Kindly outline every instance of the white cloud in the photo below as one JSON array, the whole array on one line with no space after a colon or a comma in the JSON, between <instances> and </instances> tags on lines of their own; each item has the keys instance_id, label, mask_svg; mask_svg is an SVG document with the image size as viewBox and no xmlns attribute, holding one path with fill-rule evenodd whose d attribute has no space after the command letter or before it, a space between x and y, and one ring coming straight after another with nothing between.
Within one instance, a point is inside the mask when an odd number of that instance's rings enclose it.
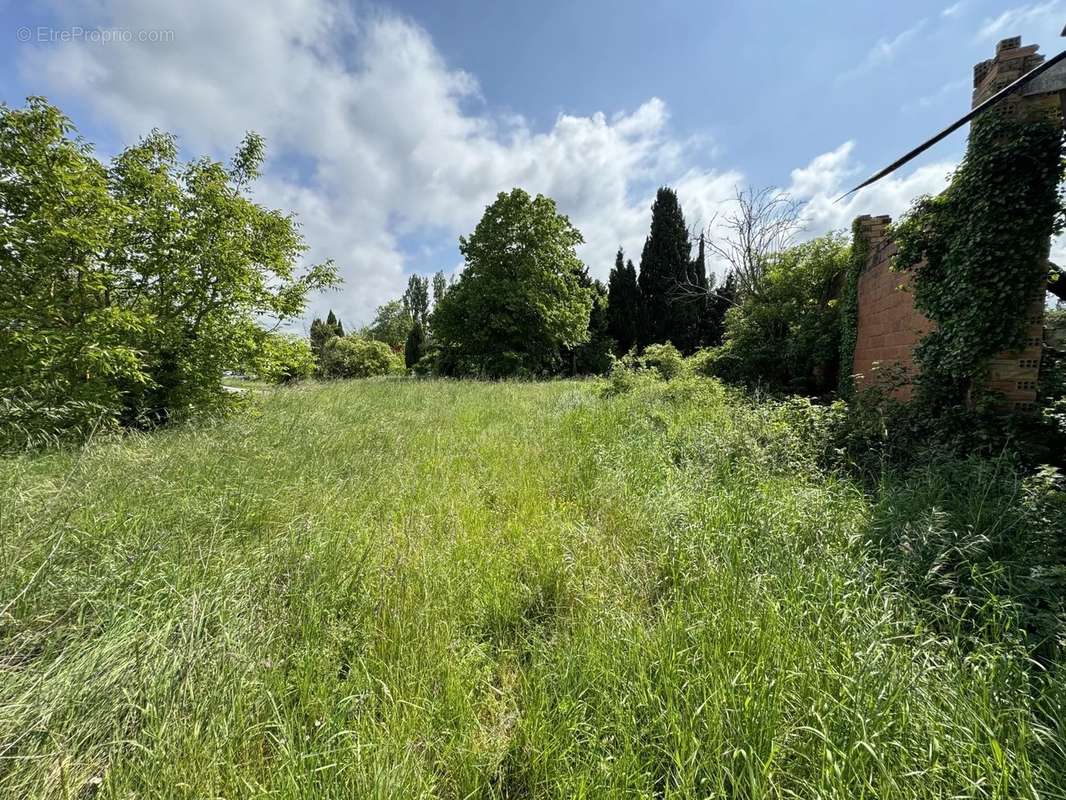
<instances>
[{"instance_id":1,"label":"white cloud","mask_svg":"<svg viewBox=\"0 0 1066 800\"><path fill-rule=\"evenodd\" d=\"M582 116L561 114L549 129L537 132L521 117L487 111L474 76L446 64L427 34L412 22L387 13L354 16L328 0L262 0L253 6L238 0L158 5L129 0L87 0L56 7L62 23L126 28L175 31L171 43L61 43L29 52L22 66L52 89L81 98L127 142L157 126L177 133L189 151L228 155L248 128L266 135L271 158L256 194L263 202L298 213L314 261L332 256L347 281L340 293L313 299L312 314L333 306L349 324L367 321L375 306L400 293L409 271L455 270L453 254L442 263L410 262L403 238L438 240L470 231L496 192L518 186L551 196L586 236L580 253L593 275L605 278L619 244L637 262L657 184L674 185L690 222L707 224L746 180L740 170L693 168L693 153L707 144L670 135L666 104L654 97L630 112ZM932 165L905 177L891 177L841 204L831 202L857 173L850 141L793 172L788 190L807 202L812 234L846 226L862 212L899 214L916 194L939 189L949 165ZM879 58L889 58L920 25L879 47Z\"/></svg>"},{"instance_id":2,"label":"white cloud","mask_svg":"<svg viewBox=\"0 0 1066 800\"><path fill-rule=\"evenodd\" d=\"M941 12L941 17L952 17L957 15L966 5L966 0L958 0L960 1L944 8Z\"/></svg>"},{"instance_id":3,"label":"white cloud","mask_svg":"<svg viewBox=\"0 0 1066 800\"><path fill-rule=\"evenodd\" d=\"M173 30L173 40L165 44L135 42L107 45L67 42L30 52L22 67L64 95L81 97L127 141L157 126L175 132L190 151L227 155L249 128L265 135L271 157L257 194L264 202L298 212L314 259L333 257L347 280L343 292L314 301L314 312L333 304L352 320L365 321L376 305L401 291L406 271L452 270L455 263L405 263L400 237L427 234L451 239L472 227L496 193L516 185L552 196L583 232L587 241L581 253L594 273L604 277L619 243L635 256L639 249L651 199L633 196L652 179L680 174L683 154L695 144L667 136L668 112L656 97L627 114L560 115L548 131L533 131L521 117L484 112L474 77L445 63L426 33L412 22L384 12L355 17L328 0L265 0L252 6L239 1L149 5L131 0L58 5L60 21L131 29ZM700 178L713 183L718 175L709 171Z\"/></svg>"},{"instance_id":4,"label":"white cloud","mask_svg":"<svg viewBox=\"0 0 1066 800\"><path fill-rule=\"evenodd\" d=\"M1052 24L1061 22L1061 0L1051 0L1048 2L1031 4L1012 8L1002 12L999 16L986 19L979 30L977 37L979 40L1014 33L1019 26L1045 23Z\"/></svg>"},{"instance_id":5,"label":"white cloud","mask_svg":"<svg viewBox=\"0 0 1066 800\"><path fill-rule=\"evenodd\" d=\"M938 193L946 187L949 175L956 165L955 161L947 160L923 166L908 174L891 174L871 186L842 199L837 198L867 175L852 158L854 142L849 141L829 152L818 156L805 167L793 170L788 190L793 196L806 202L805 215L812 234L849 227L854 218L863 214L886 214L897 217L909 208L915 198L922 195Z\"/></svg>"},{"instance_id":6,"label":"white cloud","mask_svg":"<svg viewBox=\"0 0 1066 800\"><path fill-rule=\"evenodd\" d=\"M867 53L864 59L853 69L841 75L842 79L855 77L894 60L900 51L925 27L927 20L923 17L913 25L892 38L881 37Z\"/></svg>"}]
</instances>

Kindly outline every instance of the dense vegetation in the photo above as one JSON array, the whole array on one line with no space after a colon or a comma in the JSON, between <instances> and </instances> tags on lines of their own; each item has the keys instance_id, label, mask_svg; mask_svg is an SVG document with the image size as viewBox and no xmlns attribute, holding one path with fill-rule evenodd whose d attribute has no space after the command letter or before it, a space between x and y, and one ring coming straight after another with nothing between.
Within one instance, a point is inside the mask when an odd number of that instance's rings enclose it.
<instances>
[{"instance_id":1,"label":"dense vegetation","mask_svg":"<svg viewBox=\"0 0 1066 800\"><path fill-rule=\"evenodd\" d=\"M1030 306L1044 302L1049 240L1063 229L1062 184L1065 154L1061 119L998 111L986 114L973 123L968 150L948 189L936 197L921 198L894 231L899 265L915 273L915 306L938 324L923 340L915 353L921 367L917 385L929 405L973 403L990 358L998 352L1023 346L1031 320ZM1010 257L1010 269L1004 269L1004 257Z\"/></svg>"},{"instance_id":2,"label":"dense vegetation","mask_svg":"<svg viewBox=\"0 0 1066 800\"><path fill-rule=\"evenodd\" d=\"M920 200L896 230L903 265L916 270L916 303L941 324L917 354L926 372L918 402L902 404L880 389L855 394L849 378L863 246L835 233L796 244L801 209L777 190L741 190L717 240L690 232L675 191L659 188L638 266L620 248L606 286L576 257L583 236L549 198L516 189L498 195L460 247L466 265L457 277L416 275L361 328L330 312L303 337L284 332L312 291L336 284L331 263L296 271L303 246L294 219L250 201L264 142L250 134L228 167L207 159L181 163L173 138L157 132L103 165L57 109L36 98L23 110L0 107L0 443L0 623L0 792L13 797L251 796L378 797L1066 797L1066 485L1066 348L1061 311L1048 314L1039 415L1010 417L973 399L989 354L1017 342L1051 234L1061 227L1062 138L1057 129L992 120L975 128L970 152L945 195ZM401 375L495 379L606 375L601 381L533 383L382 379ZM1021 252L1028 268L1004 275L1003 252ZM730 265L720 285L707 267L708 254ZM978 188L992 182L1003 191L987 203Z\"/></svg>"},{"instance_id":3,"label":"dense vegetation","mask_svg":"<svg viewBox=\"0 0 1066 800\"><path fill-rule=\"evenodd\" d=\"M301 315L308 292L333 285L336 276L331 264L318 265L299 275L295 264L304 247L292 218L252 203L248 193L265 153L261 138L249 134L228 166L206 159L180 163L174 138L156 131L103 166L74 134L70 121L42 99L33 98L24 109L0 108L0 448L31 446L54 438L77 437L117 422L127 427L150 426L218 406L223 398L222 373L252 359L264 336L258 321L266 316L280 322Z\"/></svg>"},{"instance_id":4,"label":"dense vegetation","mask_svg":"<svg viewBox=\"0 0 1066 800\"><path fill-rule=\"evenodd\" d=\"M680 376L668 383L634 370L626 390L603 397L596 384L364 381L280 389L263 395L250 412L214 424L104 441L88 449L0 461L0 518L3 663L0 669L0 794L12 797L353 797L1054 797L1066 791L1066 684L1053 641L1062 635L1062 600L1025 581L1033 561L1066 520L1049 478L1025 478L1006 460L967 459L884 476L873 492L822 466L836 448L824 435L824 410L797 401L754 404L713 381Z\"/></svg>"}]
</instances>

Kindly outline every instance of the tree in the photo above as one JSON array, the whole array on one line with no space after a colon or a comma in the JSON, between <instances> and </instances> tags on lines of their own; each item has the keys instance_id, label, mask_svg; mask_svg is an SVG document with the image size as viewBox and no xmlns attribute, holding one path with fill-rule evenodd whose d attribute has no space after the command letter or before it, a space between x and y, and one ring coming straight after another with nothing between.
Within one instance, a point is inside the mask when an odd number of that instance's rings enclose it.
<instances>
[{"instance_id":1,"label":"tree","mask_svg":"<svg viewBox=\"0 0 1066 800\"><path fill-rule=\"evenodd\" d=\"M409 313L402 300L392 300L378 307L373 321L364 331L365 337L386 343L396 352L400 352L403 348L414 321Z\"/></svg>"},{"instance_id":2,"label":"tree","mask_svg":"<svg viewBox=\"0 0 1066 800\"><path fill-rule=\"evenodd\" d=\"M609 336L615 341L615 352L619 355L626 353L637 344L640 318L640 292L637 279L637 273L631 260L623 262L623 250L619 248L614 266L609 276L607 303L607 329Z\"/></svg>"},{"instance_id":3,"label":"tree","mask_svg":"<svg viewBox=\"0 0 1066 800\"><path fill-rule=\"evenodd\" d=\"M301 314L309 291L336 285L336 273L331 263L314 266L299 276L295 263L305 249L293 218L253 203L249 194L265 152L262 138L248 134L229 166L205 158L180 164L174 138L158 131L119 154L106 169L93 157L87 145L72 137L71 121L40 98L31 98L25 110L0 106L0 162L5 166L0 186L0 225L5 246L0 249L0 397L25 402L69 430L82 427L88 417L132 424L155 424L223 402L222 371L246 364L257 343L258 320L268 317L280 322ZM78 403L83 410L69 419L59 409L72 409Z\"/></svg>"},{"instance_id":4,"label":"tree","mask_svg":"<svg viewBox=\"0 0 1066 800\"><path fill-rule=\"evenodd\" d=\"M588 335L586 341L571 348L565 348L563 354L564 361L569 365L571 375L598 375L607 373L611 366L611 354L615 344L608 332L608 299L607 288L598 280L594 281L588 277L587 271L583 270L581 284L591 292L592 300L588 325Z\"/></svg>"},{"instance_id":5,"label":"tree","mask_svg":"<svg viewBox=\"0 0 1066 800\"><path fill-rule=\"evenodd\" d=\"M805 224L801 216L802 205L783 192L772 188L757 189L736 190L735 200L736 208L719 219L712 220L708 230L721 229L723 233L719 237L707 236L707 246L720 258L729 264L736 279L738 293L742 296L759 294L762 290L763 278L773 256L789 247Z\"/></svg>"},{"instance_id":6,"label":"tree","mask_svg":"<svg viewBox=\"0 0 1066 800\"><path fill-rule=\"evenodd\" d=\"M648 344L690 339L691 315L686 313L685 301L688 295L686 287L691 274L690 255L691 248L685 220L675 192L667 187L661 187L652 206L651 229L643 247L638 280L641 299L641 318L638 342L642 347Z\"/></svg>"},{"instance_id":7,"label":"tree","mask_svg":"<svg viewBox=\"0 0 1066 800\"><path fill-rule=\"evenodd\" d=\"M331 309L325 321L317 317L312 321L309 334L311 350L317 360L320 357L323 345L331 338L345 335L344 334L342 325Z\"/></svg>"},{"instance_id":8,"label":"tree","mask_svg":"<svg viewBox=\"0 0 1066 800\"><path fill-rule=\"evenodd\" d=\"M673 341L682 352L690 353L707 344L708 332L707 327L711 301L710 291L713 278L709 281L706 271L705 252L705 241L702 234L698 241L697 257L690 262L685 283L679 292L675 305L675 337Z\"/></svg>"},{"instance_id":9,"label":"tree","mask_svg":"<svg viewBox=\"0 0 1066 800\"><path fill-rule=\"evenodd\" d=\"M427 324L430 304L429 279L418 275L410 275L407 288L402 298L403 306L412 320L424 328Z\"/></svg>"},{"instance_id":10,"label":"tree","mask_svg":"<svg viewBox=\"0 0 1066 800\"><path fill-rule=\"evenodd\" d=\"M345 334L342 323L331 308L326 319L326 324L336 337L343 337Z\"/></svg>"},{"instance_id":11,"label":"tree","mask_svg":"<svg viewBox=\"0 0 1066 800\"><path fill-rule=\"evenodd\" d=\"M456 372L494 377L521 374L541 374L559 369L560 349L572 347L587 340L592 291L581 285L583 268L573 248L583 241L580 233L556 208L554 201L539 194L534 199L518 187L507 194L501 192L485 212L472 235L460 238L460 249L467 264L459 278L439 300L431 318L432 329L442 349L449 352L446 360Z\"/></svg>"},{"instance_id":12,"label":"tree","mask_svg":"<svg viewBox=\"0 0 1066 800\"><path fill-rule=\"evenodd\" d=\"M726 316L728 311L736 302L737 291L735 274L731 270L721 286L716 288L713 274L708 280L709 286L708 290L709 300L703 323L703 346L709 346L713 347L721 345L724 337Z\"/></svg>"},{"instance_id":13,"label":"tree","mask_svg":"<svg viewBox=\"0 0 1066 800\"><path fill-rule=\"evenodd\" d=\"M167 419L174 410L206 405L221 396L221 373L232 365L242 363L255 343L256 320L264 316L280 322L301 314L309 291L335 285L336 273L331 263L312 267L303 277L296 274L296 261L306 249L291 216L258 206L249 197L251 183L258 177L265 150L262 138L249 133L228 167L205 158L186 165L178 163L175 138L156 131L115 159L109 174L112 193L126 210L113 234L110 262L117 272L134 278L116 300L127 306L143 309L154 322L140 344L151 381L141 392L127 391L126 418L157 422Z\"/></svg>"},{"instance_id":14,"label":"tree","mask_svg":"<svg viewBox=\"0 0 1066 800\"><path fill-rule=\"evenodd\" d=\"M727 313L725 342L715 360L715 369L719 376L736 382L767 387L775 390L814 394L822 394L836 387L839 367L839 307L836 301L840 283L849 263L850 249L846 239L839 234L829 234L775 254L764 268L759 294L747 294Z\"/></svg>"},{"instance_id":15,"label":"tree","mask_svg":"<svg viewBox=\"0 0 1066 800\"><path fill-rule=\"evenodd\" d=\"M448 288L448 281L443 271L439 271L432 277L432 287L433 305L438 304L445 294Z\"/></svg>"},{"instance_id":16,"label":"tree","mask_svg":"<svg viewBox=\"0 0 1066 800\"><path fill-rule=\"evenodd\" d=\"M11 448L35 442L38 436L68 433L78 435L118 415L123 403L115 385L142 386L151 381L138 352L138 342L151 322L142 311L116 307L111 301L123 283L105 259L114 225L123 210L109 192L106 169L93 157L90 145L71 137L73 125L60 111L41 98L30 98L26 109L12 109L0 104L0 277L0 431Z\"/></svg>"},{"instance_id":17,"label":"tree","mask_svg":"<svg viewBox=\"0 0 1066 800\"><path fill-rule=\"evenodd\" d=\"M423 325L420 321L415 321L414 325L412 326L405 343L404 354L405 365L408 369L412 369L419 361L425 353L425 337Z\"/></svg>"}]
</instances>

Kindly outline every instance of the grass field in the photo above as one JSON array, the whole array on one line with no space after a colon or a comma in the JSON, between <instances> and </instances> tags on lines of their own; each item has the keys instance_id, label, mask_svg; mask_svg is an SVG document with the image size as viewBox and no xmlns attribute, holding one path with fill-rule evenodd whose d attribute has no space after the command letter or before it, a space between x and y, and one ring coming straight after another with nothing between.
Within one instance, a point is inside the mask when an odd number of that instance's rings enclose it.
<instances>
[{"instance_id":1,"label":"grass field","mask_svg":"<svg viewBox=\"0 0 1066 800\"><path fill-rule=\"evenodd\" d=\"M817 470L799 440L775 413L735 402L712 382L680 381L606 399L589 383L502 384L364 380L255 393L256 409L217 423L95 444L85 450L0 461L0 795L13 798L688 797L1066 797L1062 674L1033 665L1011 637L964 646L936 626L876 558L868 542L879 498Z\"/></svg>"}]
</instances>

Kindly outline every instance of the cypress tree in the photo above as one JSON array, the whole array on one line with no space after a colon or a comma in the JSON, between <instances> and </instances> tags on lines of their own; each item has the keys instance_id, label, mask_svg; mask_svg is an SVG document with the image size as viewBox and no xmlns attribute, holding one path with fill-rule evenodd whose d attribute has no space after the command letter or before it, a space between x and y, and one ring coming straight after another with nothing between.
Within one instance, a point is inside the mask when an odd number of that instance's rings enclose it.
<instances>
[{"instance_id":1,"label":"cypress tree","mask_svg":"<svg viewBox=\"0 0 1066 800\"><path fill-rule=\"evenodd\" d=\"M590 279L586 270L582 270L580 281L582 286L590 290L592 295L592 305L589 318L587 341L571 349L563 348L562 355L564 363L568 365L572 375L587 375L604 374L610 369L611 361L610 356L614 342L608 331L608 314L609 306L608 291L601 281Z\"/></svg>"},{"instance_id":2,"label":"cypress tree","mask_svg":"<svg viewBox=\"0 0 1066 800\"><path fill-rule=\"evenodd\" d=\"M316 359L320 357L322 349L326 342L335 335L333 329L325 322L320 318L316 317L311 324L309 333L310 345L312 352Z\"/></svg>"},{"instance_id":3,"label":"cypress tree","mask_svg":"<svg viewBox=\"0 0 1066 800\"><path fill-rule=\"evenodd\" d=\"M408 369L412 369L422 357L425 349L425 337L423 327L421 322L416 319L409 332L405 344L404 350L405 364Z\"/></svg>"},{"instance_id":4,"label":"cypress tree","mask_svg":"<svg viewBox=\"0 0 1066 800\"><path fill-rule=\"evenodd\" d=\"M728 311L734 304L737 294L737 282L735 274L730 271L721 287L716 290L711 286L710 300L704 325L705 333L704 346L717 346L722 344L725 331L725 318Z\"/></svg>"},{"instance_id":5,"label":"cypress tree","mask_svg":"<svg viewBox=\"0 0 1066 800\"><path fill-rule=\"evenodd\" d=\"M619 248L614 266L610 273L607 303L607 333L615 341L615 352L620 355L629 351L637 342L640 311L640 295L636 271L631 260L623 264L623 250Z\"/></svg>"},{"instance_id":6,"label":"cypress tree","mask_svg":"<svg viewBox=\"0 0 1066 800\"><path fill-rule=\"evenodd\" d=\"M684 218L675 192L667 187L661 187L652 206L651 228L642 252L638 282L642 302L638 338L640 346L671 341L684 346L691 344L691 314L686 314L684 308L688 281L692 268L690 261L691 247Z\"/></svg>"},{"instance_id":7,"label":"cypress tree","mask_svg":"<svg viewBox=\"0 0 1066 800\"><path fill-rule=\"evenodd\" d=\"M683 353L692 353L707 343L707 326L711 299L708 293L710 287L706 270L704 237L700 235L697 258L690 262L685 281L676 294L676 301L674 319L674 343Z\"/></svg>"},{"instance_id":8,"label":"cypress tree","mask_svg":"<svg viewBox=\"0 0 1066 800\"><path fill-rule=\"evenodd\" d=\"M344 330L341 322L330 308L326 321L326 324L333 332L335 336L342 337L344 336Z\"/></svg>"}]
</instances>

